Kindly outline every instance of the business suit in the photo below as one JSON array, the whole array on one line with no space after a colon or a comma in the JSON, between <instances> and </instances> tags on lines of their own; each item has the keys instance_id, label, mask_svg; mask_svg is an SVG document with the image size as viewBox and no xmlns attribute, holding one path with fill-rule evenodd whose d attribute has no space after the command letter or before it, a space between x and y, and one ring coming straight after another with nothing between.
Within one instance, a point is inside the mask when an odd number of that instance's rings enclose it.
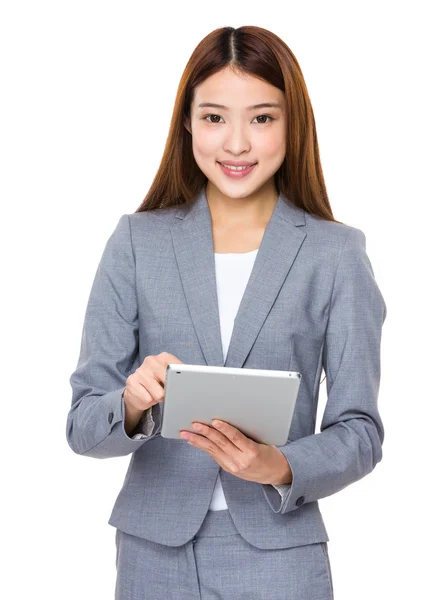
<instances>
[{"instance_id":1,"label":"business suit","mask_svg":"<svg viewBox=\"0 0 448 600\"><path fill-rule=\"evenodd\" d=\"M94 279L87 307L77 368L70 378L73 396L67 422L67 440L73 451L96 459L132 454L126 477L109 519L111 525L128 534L169 546L181 546L194 537L206 516L219 467L208 454L183 442L160 437L163 403L154 406L152 412L157 427L149 439L132 439L124 431L122 394L128 375L136 369L147 355L168 351L186 363L244 368L299 370L302 379L287 444L279 447L291 466L293 481L284 502L273 486L243 480L222 470L220 474L230 516L240 536L258 549L279 549L329 541L317 502L367 475L382 458L383 426L377 407L380 378L380 340L387 309L365 250L364 232L348 225L323 220L292 205L281 193L264 235L235 323L225 364L221 348L214 267L214 253L210 213L204 187L193 204L122 216L107 243ZM328 397L320 433L314 434L321 369L325 369ZM272 414L275 419L275 402L272 398Z\"/></svg>"}]
</instances>

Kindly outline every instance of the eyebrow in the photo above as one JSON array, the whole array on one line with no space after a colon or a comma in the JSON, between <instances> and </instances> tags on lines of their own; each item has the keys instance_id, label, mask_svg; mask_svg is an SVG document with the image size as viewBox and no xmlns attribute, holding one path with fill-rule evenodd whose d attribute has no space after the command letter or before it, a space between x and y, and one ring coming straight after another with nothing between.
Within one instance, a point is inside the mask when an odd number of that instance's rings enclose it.
<instances>
[{"instance_id":1,"label":"eyebrow","mask_svg":"<svg viewBox=\"0 0 448 600\"><path fill-rule=\"evenodd\" d=\"M283 111L283 107L280 104L272 102L265 102L261 103L247 107L247 111L263 108L278 108ZM199 104L197 108L206 108L204 107L217 108L223 110L229 110L229 108L223 105L212 103L208 103L204 102Z\"/></svg>"}]
</instances>

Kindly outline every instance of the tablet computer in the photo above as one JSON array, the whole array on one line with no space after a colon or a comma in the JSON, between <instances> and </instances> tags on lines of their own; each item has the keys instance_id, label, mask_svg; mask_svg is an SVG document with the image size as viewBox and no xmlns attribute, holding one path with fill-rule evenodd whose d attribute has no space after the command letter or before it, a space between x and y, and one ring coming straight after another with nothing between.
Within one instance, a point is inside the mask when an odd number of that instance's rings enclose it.
<instances>
[{"instance_id":1,"label":"tablet computer","mask_svg":"<svg viewBox=\"0 0 448 600\"><path fill-rule=\"evenodd\" d=\"M180 439L180 430L192 431L192 422L197 421L212 426L212 419L220 419L236 427L245 435L256 442L271 445L284 445L287 441L301 380L301 373L294 371L289 371L180 364L167 364L164 401L160 405L162 414L161 437Z\"/></svg>"}]
</instances>

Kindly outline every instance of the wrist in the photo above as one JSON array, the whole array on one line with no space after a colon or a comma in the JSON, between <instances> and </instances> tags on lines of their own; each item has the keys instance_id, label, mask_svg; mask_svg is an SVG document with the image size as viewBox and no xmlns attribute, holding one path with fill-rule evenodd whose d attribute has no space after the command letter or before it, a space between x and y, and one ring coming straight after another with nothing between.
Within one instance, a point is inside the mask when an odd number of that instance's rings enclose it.
<instances>
[{"instance_id":1,"label":"wrist","mask_svg":"<svg viewBox=\"0 0 448 600\"><path fill-rule=\"evenodd\" d=\"M124 427L126 432L129 437L136 427L140 420L145 410L140 410L136 408L126 401L126 388L122 395L124 402Z\"/></svg>"},{"instance_id":2,"label":"wrist","mask_svg":"<svg viewBox=\"0 0 448 600\"><path fill-rule=\"evenodd\" d=\"M282 452L275 446L273 446L278 456L278 465L275 470L275 474L272 481L271 480L271 485L276 485L291 484L293 476L291 468L288 461Z\"/></svg>"}]
</instances>

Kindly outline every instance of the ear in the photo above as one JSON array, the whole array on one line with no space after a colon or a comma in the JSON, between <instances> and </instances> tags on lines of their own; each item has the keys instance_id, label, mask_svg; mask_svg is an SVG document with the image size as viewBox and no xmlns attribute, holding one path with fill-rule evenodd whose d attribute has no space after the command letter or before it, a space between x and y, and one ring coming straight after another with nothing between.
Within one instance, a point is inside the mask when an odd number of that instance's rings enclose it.
<instances>
[{"instance_id":1,"label":"ear","mask_svg":"<svg viewBox=\"0 0 448 600\"><path fill-rule=\"evenodd\" d=\"M190 134L192 134L191 129L191 125L190 118L185 117L184 120L184 125L186 129L187 129Z\"/></svg>"}]
</instances>

